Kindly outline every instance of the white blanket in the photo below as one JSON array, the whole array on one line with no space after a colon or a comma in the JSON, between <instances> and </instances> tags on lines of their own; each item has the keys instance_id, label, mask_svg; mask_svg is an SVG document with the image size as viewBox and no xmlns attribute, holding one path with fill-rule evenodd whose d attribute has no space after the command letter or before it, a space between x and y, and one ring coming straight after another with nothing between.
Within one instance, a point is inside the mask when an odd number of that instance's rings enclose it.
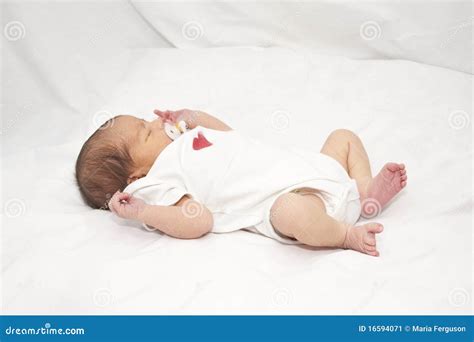
<instances>
[{"instance_id":1,"label":"white blanket","mask_svg":"<svg viewBox=\"0 0 474 342\"><path fill-rule=\"evenodd\" d=\"M472 271L472 141L472 76L460 72L404 61L354 61L344 58L319 55L310 50L246 48L222 48L218 49L138 49L103 60L99 68L78 55L74 65L82 70L81 83L65 79L65 84L75 83L80 92L52 87L48 74L30 64L37 86L45 95L43 102L37 92L15 93L18 107L10 108L2 129L3 149L2 313L7 314L341 314L469 314L471 309ZM139 224L118 219L108 212L88 209L82 202L74 182L74 162L81 145L90 132L110 114L127 113L147 117L155 107L162 109L195 108L210 112L246 134L273 143L285 144L318 150L332 129L350 128L360 135L366 146L376 172L387 161L405 162L408 168L409 186L377 219L386 226L379 242L381 257L375 258L352 251L324 250L284 245L259 235L245 232L206 236L198 240L183 241L143 230ZM98 92L99 84L107 84L107 91ZM18 68L18 72L27 75L26 68ZM28 96L35 99L29 107Z\"/></svg>"},{"instance_id":2,"label":"white blanket","mask_svg":"<svg viewBox=\"0 0 474 342\"><path fill-rule=\"evenodd\" d=\"M176 47L257 46L310 47L321 53L364 59L405 59L472 73L472 38L474 19L472 9L472 1L461 0L427 1L364 1L356 0L334 1L309 0L301 1L265 1L193 2L156 2L132 0L133 6L160 35Z\"/></svg>"}]
</instances>

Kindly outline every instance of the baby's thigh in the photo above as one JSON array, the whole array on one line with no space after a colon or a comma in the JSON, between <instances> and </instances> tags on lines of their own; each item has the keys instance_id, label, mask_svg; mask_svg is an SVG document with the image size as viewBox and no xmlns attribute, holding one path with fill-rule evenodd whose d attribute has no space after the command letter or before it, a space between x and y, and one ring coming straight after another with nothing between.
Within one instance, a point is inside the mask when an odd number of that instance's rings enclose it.
<instances>
[{"instance_id":1,"label":"baby's thigh","mask_svg":"<svg viewBox=\"0 0 474 342\"><path fill-rule=\"evenodd\" d=\"M360 144L360 140L354 132L344 129L339 129L334 131L329 135L324 144L320 152L325 155L329 156L339 162L347 171L348 167L347 163L347 159L349 152L349 143L356 143Z\"/></svg>"},{"instance_id":2,"label":"baby's thigh","mask_svg":"<svg viewBox=\"0 0 474 342\"><path fill-rule=\"evenodd\" d=\"M324 202L319 198L312 194L301 195L294 192L290 192L281 195L276 199L271 208L270 213L270 221L272 225L277 232L289 237L294 238L296 232L306 229L309 224L314 221L315 216L326 213Z\"/></svg>"}]
</instances>

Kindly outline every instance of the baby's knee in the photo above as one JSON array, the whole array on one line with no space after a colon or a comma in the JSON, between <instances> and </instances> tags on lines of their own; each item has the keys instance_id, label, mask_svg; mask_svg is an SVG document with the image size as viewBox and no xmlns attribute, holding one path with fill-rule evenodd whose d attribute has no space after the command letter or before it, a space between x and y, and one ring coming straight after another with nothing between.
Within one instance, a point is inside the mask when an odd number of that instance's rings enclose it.
<instances>
[{"instance_id":1,"label":"baby's knee","mask_svg":"<svg viewBox=\"0 0 474 342\"><path fill-rule=\"evenodd\" d=\"M359 140L359 138L353 131L346 129L337 129L333 131L332 131L328 138L328 140L344 141L348 141Z\"/></svg>"}]
</instances>

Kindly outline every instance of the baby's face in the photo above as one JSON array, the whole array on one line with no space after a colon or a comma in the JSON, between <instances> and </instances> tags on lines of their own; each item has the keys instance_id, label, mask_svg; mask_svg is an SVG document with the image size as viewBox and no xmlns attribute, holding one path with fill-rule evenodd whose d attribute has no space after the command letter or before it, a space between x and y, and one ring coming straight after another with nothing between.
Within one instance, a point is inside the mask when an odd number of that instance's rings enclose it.
<instances>
[{"instance_id":1,"label":"baby's face","mask_svg":"<svg viewBox=\"0 0 474 342\"><path fill-rule=\"evenodd\" d=\"M158 118L151 122L128 115L124 115L119 117L115 118L113 125L111 126L113 133L119 134L128 144L129 150L137 170L130 178L139 178L145 176L148 172L158 156L165 147L172 142L165 132L162 119Z\"/></svg>"}]
</instances>

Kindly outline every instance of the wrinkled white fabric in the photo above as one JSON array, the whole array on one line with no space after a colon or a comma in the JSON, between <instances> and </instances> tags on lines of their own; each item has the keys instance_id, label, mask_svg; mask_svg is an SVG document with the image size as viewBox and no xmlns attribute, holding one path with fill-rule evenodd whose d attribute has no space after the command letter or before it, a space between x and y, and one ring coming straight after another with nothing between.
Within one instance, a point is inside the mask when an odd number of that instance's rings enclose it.
<instances>
[{"instance_id":1,"label":"wrinkled white fabric","mask_svg":"<svg viewBox=\"0 0 474 342\"><path fill-rule=\"evenodd\" d=\"M105 60L101 69L94 69L91 57L70 69L58 60L54 75L37 63L24 44L37 44L41 29L25 22L28 31L24 40L3 43L9 68L5 70L4 102L2 108L2 197L2 314L278 314L455 315L472 313L472 76L454 71L400 60L357 61L285 49L230 48L185 50L169 49L134 50ZM118 219L112 213L90 209L81 200L74 179L75 159L93 124L101 124L99 112L105 110L112 114L128 113L152 119L153 108L166 109L192 108L203 110L217 116L237 131L271 145L280 144L318 151L329 133L338 127L354 130L364 142L375 174L388 160L405 162L409 173L409 186L376 218L385 228L378 241L381 257L375 258L348 250L316 249L282 244L260 235L239 231L227 234L208 234L203 239L181 240L142 230L139 223ZM47 85L57 82L57 72L62 74L69 97ZM58 35L71 34L70 30L51 21ZM35 12L37 21L43 23L44 12ZM79 112L72 109L77 102L84 104ZM58 43L45 35L49 45ZM77 71L84 78L73 78Z\"/></svg>"}]
</instances>

